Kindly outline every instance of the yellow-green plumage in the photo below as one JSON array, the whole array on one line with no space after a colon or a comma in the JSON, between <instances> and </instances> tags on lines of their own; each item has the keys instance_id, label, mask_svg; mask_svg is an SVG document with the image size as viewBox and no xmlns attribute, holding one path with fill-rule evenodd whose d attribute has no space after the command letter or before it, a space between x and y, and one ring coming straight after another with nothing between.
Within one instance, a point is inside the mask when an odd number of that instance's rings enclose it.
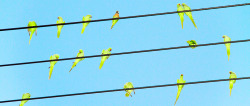
<instances>
[{"instance_id":1,"label":"yellow-green plumage","mask_svg":"<svg viewBox=\"0 0 250 106\"><path fill-rule=\"evenodd\" d=\"M57 28L58 32L57 30L57 38L61 37L60 36L61 31L64 25L58 25ZM58 17L59 20L57 20L56 24L60 24L65 23L65 20L64 22L62 17Z\"/></svg>"},{"instance_id":2,"label":"yellow-green plumage","mask_svg":"<svg viewBox=\"0 0 250 106\"><path fill-rule=\"evenodd\" d=\"M31 95L28 93L24 93L22 97L22 99L29 99ZM18 106L24 106L24 104L29 100L22 100L20 105Z\"/></svg>"},{"instance_id":3,"label":"yellow-green plumage","mask_svg":"<svg viewBox=\"0 0 250 106\"><path fill-rule=\"evenodd\" d=\"M194 40L189 40L186 42L190 45L188 46L193 46L197 45L197 42ZM191 47L193 49L197 47Z\"/></svg>"},{"instance_id":4,"label":"yellow-green plumage","mask_svg":"<svg viewBox=\"0 0 250 106\"><path fill-rule=\"evenodd\" d=\"M183 89L184 85L177 85L178 89L178 90L175 103L174 106L176 104L179 97L182 89ZM177 79L177 84L181 83L186 83L185 79L184 81L183 78L183 74L181 74L180 79Z\"/></svg>"},{"instance_id":5,"label":"yellow-green plumage","mask_svg":"<svg viewBox=\"0 0 250 106\"><path fill-rule=\"evenodd\" d=\"M232 93L233 84L237 81L235 80L229 80L229 84L230 94L231 97L231 91ZM236 74L234 72L230 71L230 73L229 71L230 75L229 79L236 78L237 78Z\"/></svg>"},{"instance_id":6,"label":"yellow-green plumage","mask_svg":"<svg viewBox=\"0 0 250 106\"><path fill-rule=\"evenodd\" d=\"M199 29L197 27L192 16L192 13L190 12L184 12L190 19L197 30ZM184 3L182 3L183 9L186 10L191 10L191 8Z\"/></svg>"},{"instance_id":7,"label":"yellow-green plumage","mask_svg":"<svg viewBox=\"0 0 250 106\"><path fill-rule=\"evenodd\" d=\"M116 23L117 23L119 19L115 19L117 20L112 20L112 24L111 29L113 28ZM113 18L119 18L119 11L116 11L115 16L114 14Z\"/></svg>"},{"instance_id":8,"label":"yellow-green plumage","mask_svg":"<svg viewBox=\"0 0 250 106\"><path fill-rule=\"evenodd\" d=\"M85 59L83 58L79 58L81 59L76 59L71 68L69 72L81 61ZM80 52L78 52L76 57L84 57L84 52L81 48L79 51Z\"/></svg>"},{"instance_id":9,"label":"yellow-green plumage","mask_svg":"<svg viewBox=\"0 0 250 106\"><path fill-rule=\"evenodd\" d=\"M87 15L84 17L83 15L82 21L91 21L92 16L91 15ZM82 35L84 32L86 27L88 26L89 22L85 23L83 23L83 27L81 33Z\"/></svg>"},{"instance_id":10,"label":"yellow-green plumage","mask_svg":"<svg viewBox=\"0 0 250 106\"><path fill-rule=\"evenodd\" d=\"M184 16L184 12L178 13L179 16L181 21L182 29L183 29ZM183 6L182 8L181 4L177 4L177 11L184 11Z\"/></svg>"},{"instance_id":11,"label":"yellow-green plumage","mask_svg":"<svg viewBox=\"0 0 250 106\"><path fill-rule=\"evenodd\" d=\"M50 67L49 78L48 79L50 80L53 70L54 66L57 62L58 61L52 61L50 62L50 66L49 69ZM57 54L53 54L55 55L50 56L50 60L56 60L59 59L59 55Z\"/></svg>"},{"instance_id":12,"label":"yellow-green plumage","mask_svg":"<svg viewBox=\"0 0 250 106\"><path fill-rule=\"evenodd\" d=\"M101 62L99 68L100 69L101 69L104 63L110 56L102 56L101 58ZM102 55L107 54L111 54L111 52L112 48L108 48L108 49L102 51Z\"/></svg>"},{"instance_id":13,"label":"yellow-green plumage","mask_svg":"<svg viewBox=\"0 0 250 106\"><path fill-rule=\"evenodd\" d=\"M128 82L124 84L124 89L133 88L134 88L132 82ZM135 91L133 90L125 90L126 92L125 96L127 97L131 96L132 98L131 92L133 91L135 95Z\"/></svg>"},{"instance_id":14,"label":"yellow-green plumage","mask_svg":"<svg viewBox=\"0 0 250 106\"><path fill-rule=\"evenodd\" d=\"M227 52L228 60L229 62L230 54L230 47L231 43L227 43L225 44ZM231 38L225 35L223 35L224 41L224 42L228 42L231 41Z\"/></svg>"},{"instance_id":15,"label":"yellow-green plumage","mask_svg":"<svg viewBox=\"0 0 250 106\"><path fill-rule=\"evenodd\" d=\"M29 45L32 38L32 34L33 35L35 31L37 36L37 28L28 28L28 32L30 37L29 41ZM36 22L34 21L29 21L28 26L28 27L37 26Z\"/></svg>"}]
</instances>

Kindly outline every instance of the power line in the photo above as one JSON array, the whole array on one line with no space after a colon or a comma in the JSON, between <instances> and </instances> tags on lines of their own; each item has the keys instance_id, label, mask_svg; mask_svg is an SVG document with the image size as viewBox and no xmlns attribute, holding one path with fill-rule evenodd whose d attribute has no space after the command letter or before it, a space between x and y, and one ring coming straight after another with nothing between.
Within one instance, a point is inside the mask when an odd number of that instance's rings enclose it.
<instances>
[{"instance_id":1,"label":"power line","mask_svg":"<svg viewBox=\"0 0 250 106\"><path fill-rule=\"evenodd\" d=\"M136 89L142 89L153 88L166 87L171 86L184 85L197 84L206 83L215 82L219 82L233 80L237 80L250 79L250 77L243 77L239 78L225 79L211 80L203 81L191 82L175 84L171 84L159 85L151 86L137 87L133 88L121 89L105 90L101 91L85 92L81 93L68 94L60 95L50 96L38 97L27 99L16 99L12 100L0 101L0 103L16 102L18 101L27 100L35 100L42 99L55 98L60 97L75 96L80 95L95 94L102 93L113 92L122 91Z\"/></svg>"},{"instance_id":2,"label":"power line","mask_svg":"<svg viewBox=\"0 0 250 106\"><path fill-rule=\"evenodd\" d=\"M24 27L8 28L4 29L0 29L0 31L16 30L23 29L31 28L46 27L61 25L79 24L80 23L95 22L106 21L118 19L122 19L137 18L142 17L155 16L160 15L171 14L185 12L196 11L209 10L214 9L227 8L232 7L243 6L250 5L250 3L246 3L242 4L229 5L223 6L213 7L205 8L195 9L182 11L176 12L178 11L168 12L161 13L147 14L143 15L129 16L125 17L113 18L101 19L97 20L85 21L72 22L66 23L56 24L40 25L36 26Z\"/></svg>"},{"instance_id":3,"label":"power line","mask_svg":"<svg viewBox=\"0 0 250 106\"><path fill-rule=\"evenodd\" d=\"M65 58L61 59L47 60L38 61L28 62L19 63L7 64L0 65L0 67L11 66L23 65L28 64L42 63L46 62L57 61L72 60L73 59L88 58L98 57L105 56L111 56L116 55L131 54L137 53L150 52L157 51L168 50L179 49L193 47L208 46L212 45L216 45L228 43L233 43L246 42L250 41L250 39L245 39L247 40L241 40L226 42L210 43L206 44L202 44L194 46L187 46L171 47L167 48L153 49L148 50L134 51L128 52L114 53L110 54L96 55L89 56L79 57Z\"/></svg>"}]
</instances>

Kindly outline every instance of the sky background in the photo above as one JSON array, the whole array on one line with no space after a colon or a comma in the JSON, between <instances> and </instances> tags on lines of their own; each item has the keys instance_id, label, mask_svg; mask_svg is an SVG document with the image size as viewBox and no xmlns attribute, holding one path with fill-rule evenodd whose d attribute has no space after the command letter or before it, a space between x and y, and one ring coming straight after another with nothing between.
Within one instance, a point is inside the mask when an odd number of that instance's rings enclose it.
<instances>
[{"instance_id":1,"label":"sky background","mask_svg":"<svg viewBox=\"0 0 250 106\"><path fill-rule=\"evenodd\" d=\"M86 59L82 61L69 73L74 60L60 61L55 65L51 80L48 80L49 72L49 63L43 63L0 68L0 82L1 86L0 95L0 100L21 99L23 93L29 92L32 97L37 97L73 93L87 92L100 90L119 89L127 82L132 82L135 87L147 86L163 84L173 84L179 79L180 74L184 74L184 80L188 82L219 79L229 78L229 71L235 72L238 77L250 77L250 47L249 42L231 44L231 51L230 62L227 58L225 45L221 45L211 46L164 51L146 53L112 56L107 60L101 70L99 71L100 57ZM75 57L80 48L84 50L85 56L101 54L102 50L112 47L112 53L140 50L180 46L187 46L186 40L196 40L198 44L210 43L223 41L222 35L227 35L233 40L241 40L250 38L249 32L250 22L249 6L243 6L221 9L192 12L193 17L199 30L196 30L189 18L185 14L184 19L184 29L181 29L181 23L178 15L176 14L121 20L120 19L111 31L111 21L90 23L83 34L81 34L82 24L66 25L63 28L59 40L57 37L57 30L56 26L50 27L38 28L36 37L34 34L29 46L29 36L26 29L0 32L0 64L46 60L53 54L59 54L60 58ZM120 17L144 14L177 11L177 3L185 3L193 9L244 3L250 2L246 0L181 0L126 0L122 1L114 0L62 0L58 1L54 0L1 0L0 5L1 21L0 28L7 28L27 26L29 21L35 21L38 25L51 24L55 24L59 15L67 22L81 21L83 16L92 15L92 20L98 19L111 18L118 9ZM158 106L173 106L176 98L177 90L176 86L151 89L135 90L136 94L128 98L125 97L125 91L118 92L97 94L48 99L28 101L24 106L137 106L149 106L153 105ZM229 95L229 81L221 82L192 85L185 85L182 91L176 106L246 106L250 104L250 80L240 80L235 82L231 98ZM18 106L20 102L6 103L0 105L3 106Z\"/></svg>"}]
</instances>

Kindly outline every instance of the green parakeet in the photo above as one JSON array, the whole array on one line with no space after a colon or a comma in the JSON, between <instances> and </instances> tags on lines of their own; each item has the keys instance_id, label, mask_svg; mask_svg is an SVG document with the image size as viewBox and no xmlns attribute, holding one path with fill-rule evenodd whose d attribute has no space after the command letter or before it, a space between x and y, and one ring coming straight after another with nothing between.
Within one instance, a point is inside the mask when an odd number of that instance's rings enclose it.
<instances>
[{"instance_id":1,"label":"green parakeet","mask_svg":"<svg viewBox=\"0 0 250 106\"><path fill-rule=\"evenodd\" d=\"M229 62L230 54L230 47L231 43L226 43L225 45L227 50L228 60ZM231 41L231 38L225 35L223 35L222 38L224 38L224 42L228 42Z\"/></svg>"},{"instance_id":2,"label":"green parakeet","mask_svg":"<svg viewBox=\"0 0 250 106\"><path fill-rule=\"evenodd\" d=\"M178 13L179 16L181 21L182 29L183 29L184 16L184 12ZM182 8L181 4L177 4L177 11L184 11L183 6Z\"/></svg>"},{"instance_id":3,"label":"green parakeet","mask_svg":"<svg viewBox=\"0 0 250 106\"><path fill-rule=\"evenodd\" d=\"M112 20L112 24L111 29L112 29L114 25L118 22L119 19L115 19L117 20ZM115 16L114 14L113 18L119 18L119 11L116 11Z\"/></svg>"},{"instance_id":4,"label":"green parakeet","mask_svg":"<svg viewBox=\"0 0 250 106\"><path fill-rule=\"evenodd\" d=\"M101 69L104 63L110 56L102 56L101 58L101 62L99 68L100 69ZM112 48L108 48L108 49L102 51L102 55L107 54L111 54L111 52Z\"/></svg>"},{"instance_id":5,"label":"green parakeet","mask_svg":"<svg viewBox=\"0 0 250 106\"><path fill-rule=\"evenodd\" d=\"M34 34L35 31L37 36L37 28L29 28L27 29L30 37L29 41L29 45L31 40L33 34ZM28 27L37 26L36 22L34 21L29 21L28 26Z\"/></svg>"},{"instance_id":6,"label":"green parakeet","mask_svg":"<svg viewBox=\"0 0 250 106\"><path fill-rule=\"evenodd\" d=\"M190 45L189 46L197 45L196 41L194 40L189 40L186 42ZM193 49L197 47L191 47Z\"/></svg>"},{"instance_id":7,"label":"green parakeet","mask_svg":"<svg viewBox=\"0 0 250 106\"><path fill-rule=\"evenodd\" d=\"M84 17L83 15L82 21L87 21L91 21L92 16L91 15L87 15ZM84 33L85 29L89 23L89 22L85 23L83 23L83 27L81 33L82 35Z\"/></svg>"},{"instance_id":8,"label":"green parakeet","mask_svg":"<svg viewBox=\"0 0 250 106\"><path fill-rule=\"evenodd\" d=\"M182 88L183 90L184 85L177 85L178 89L178 90L175 103L174 105L175 105L180 95ZM186 83L185 79L184 81L183 78L183 74L181 74L180 79L177 79L177 84L180 83Z\"/></svg>"},{"instance_id":9,"label":"green parakeet","mask_svg":"<svg viewBox=\"0 0 250 106\"><path fill-rule=\"evenodd\" d=\"M192 16L192 13L190 12L184 12L190 19L194 25L197 30L199 29L197 27ZM182 3L183 9L186 10L191 10L191 8L184 3Z\"/></svg>"},{"instance_id":10,"label":"green parakeet","mask_svg":"<svg viewBox=\"0 0 250 106\"><path fill-rule=\"evenodd\" d=\"M81 59L76 59L75 62L74 61L72 67L69 72L81 61L85 59L83 58L79 58ZM84 57L84 52L81 48L79 51L80 52L78 52L76 57Z\"/></svg>"},{"instance_id":11,"label":"green parakeet","mask_svg":"<svg viewBox=\"0 0 250 106\"><path fill-rule=\"evenodd\" d=\"M50 61L50 65L49 69L50 67L49 78L48 79L50 80L54 66L57 62L58 61ZM59 54L55 54L51 56L50 55L50 60L60 59L59 58Z\"/></svg>"},{"instance_id":12,"label":"green parakeet","mask_svg":"<svg viewBox=\"0 0 250 106\"><path fill-rule=\"evenodd\" d=\"M231 97L231 93L233 86L233 84L237 81L235 80L229 80L229 84L230 94ZM230 73L229 71L230 75L229 79L236 78L237 78L236 74L234 72L230 71Z\"/></svg>"},{"instance_id":13,"label":"green parakeet","mask_svg":"<svg viewBox=\"0 0 250 106\"><path fill-rule=\"evenodd\" d=\"M124 89L133 88L134 88L132 83L130 82L128 82L124 84ZM131 92L133 91L135 95L135 91L133 90L125 90L126 92L125 96L127 97L131 96L132 98Z\"/></svg>"},{"instance_id":14,"label":"green parakeet","mask_svg":"<svg viewBox=\"0 0 250 106\"><path fill-rule=\"evenodd\" d=\"M29 99L31 95L28 93L24 93L22 97L22 99ZM22 100L20 105L18 106L24 106L24 104L29 100Z\"/></svg>"},{"instance_id":15,"label":"green parakeet","mask_svg":"<svg viewBox=\"0 0 250 106\"><path fill-rule=\"evenodd\" d=\"M57 30L57 38L61 37L60 36L61 31L64 25L58 25L57 28L58 32ZM62 20L64 19L63 18L59 16L58 19L60 20L57 20L56 24L61 24L66 22Z\"/></svg>"}]
</instances>

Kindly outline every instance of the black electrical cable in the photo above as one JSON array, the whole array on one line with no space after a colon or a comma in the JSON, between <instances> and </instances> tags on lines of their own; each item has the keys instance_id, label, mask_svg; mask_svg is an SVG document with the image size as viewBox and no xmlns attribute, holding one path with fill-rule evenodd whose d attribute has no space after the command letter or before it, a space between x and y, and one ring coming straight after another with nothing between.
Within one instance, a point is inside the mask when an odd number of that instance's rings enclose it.
<instances>
[{"instance_id":1,"label":"black electrical cable","mask_svg":"<svg viewBox=\"0 0 250 106\"><path fill-rule=\"evenodd\" d=\"M183 12L197 11L208 10L214 9L225 8L233 7L242 6L250 5L250 3L246 3L242 4L229 5L223 6L213 7L205 8L195 9L182 11L176 12L178 11L168 12L161 13L147 14L143 15L129 16L125 17L113 18L101 19L97 20L85 21L72 22L66 23L56 24L40 25L36 26L24 27L8 28L4 29L0 29L0 31L16 30L23 29L31 28L46 27L61 25L79 24L80 23L95 22L106 21L118 19L122 19L137 18L142 17L155 16L160 15L171 14Z\"/></svg>"},{"instance_id":2,"label":"black electrical cable","mask_svg":"<svg viewBox=\"0 0 250 106\"><path fill-rule=\"evenodd\" d=\"M141 89L154 88L165 87L172 86L183 85L198 84L204 83L217 82L226 81L233 80L237 80L250 79L250 77L242 77L240 78L224 79L213 80L201 81L193 82L181 83L160 85L151 86L137 87L133 88L121 89L105 90L101 91L85 92L81 93L68 94L60 95L50 96L38 97L27 99L16 99L12 100L0 101L0 103L16 102L18 101L27 100L35 100L42 99L55 98L60 97L75 96L80 95L95 94L102 93L113 92L122 91L136 89Z\"/></svg>"},{"instance_id":3,"label":"black electrical cable","mask_svg":"<svg viewBox=\"0 0 250 106\"><path fill-rule=\"evenodd\" d=\"M12 66L21 65L30 64L41 63L55 61L59 61L70 60L74 59L87 58L99 57L104 56L110 56L117 55L130 54L139 53L148 52L159 51L166 50L179 49L193 47L208 46L212 45L216 45L228 43L233 43L246 42L250 41L250 39L245 39L247 40L241 40L226 42L211 43L205 44L201 44L194 46L186 46L172 47L168 48L152 49L148 50L134 51L128 52L114 53L110 54L96 55L89 56L79 57L65 58L61 59L49 60L36 61L30 62L16 63L10 64L6 64L0 65L0 67Z\"/></svg>"}]
</instances>

